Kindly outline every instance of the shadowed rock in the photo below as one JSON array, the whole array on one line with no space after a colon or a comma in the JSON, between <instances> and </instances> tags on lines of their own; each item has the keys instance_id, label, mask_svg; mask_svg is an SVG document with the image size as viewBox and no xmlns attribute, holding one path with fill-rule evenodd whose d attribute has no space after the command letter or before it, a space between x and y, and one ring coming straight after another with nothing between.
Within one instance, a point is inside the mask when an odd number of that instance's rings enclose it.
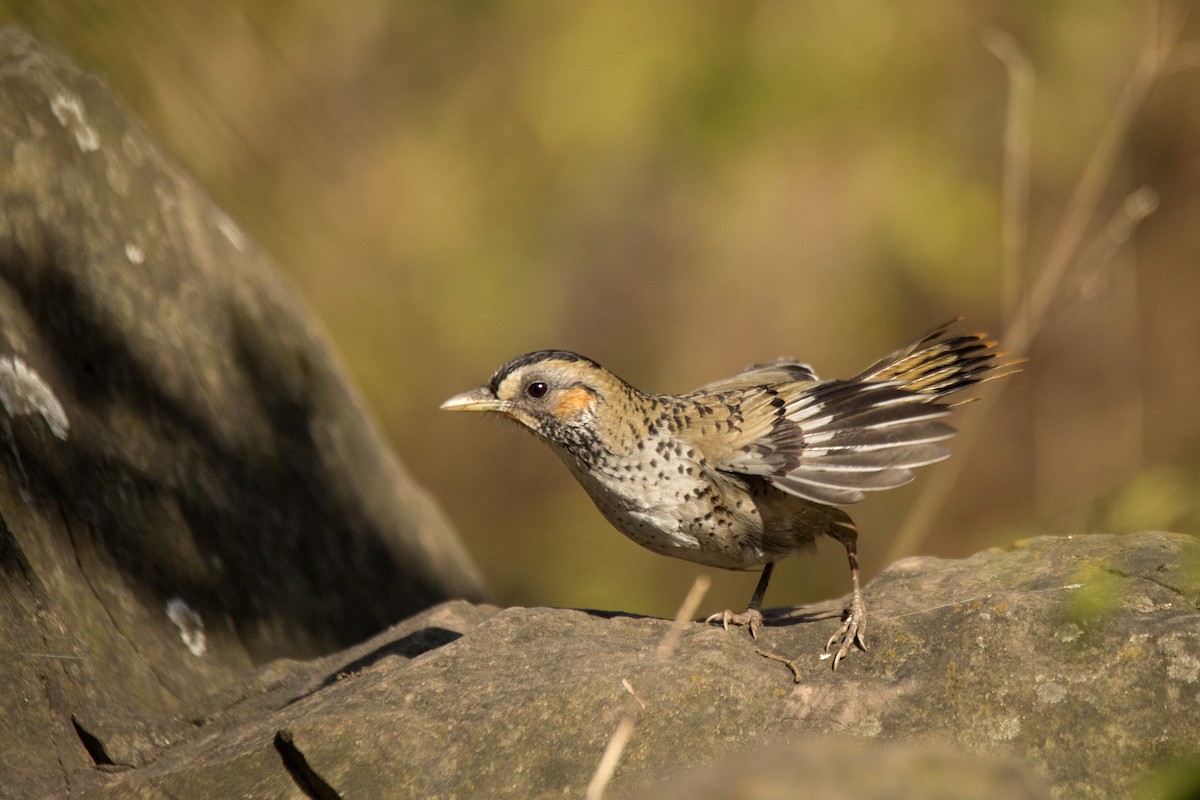
<instances>
[{"instance_id":1,"label":"shadowed rock","mask_svg":"<svg viewBox=\"0 0 1200 800\"><path fill-rule=\"evenodd\" d=\"M311 656L352 644L425 607L452 597L483 597L481 581L440 512L391 455L312 319L251 240L130 120L101 83L16 29L0 31L0 652L6 664L0 684L0 795L67 797L74 769L142 764L189 725L185 717L207 693L240 678L259 662L286 656Z\"/></svg>"}]
</instances>

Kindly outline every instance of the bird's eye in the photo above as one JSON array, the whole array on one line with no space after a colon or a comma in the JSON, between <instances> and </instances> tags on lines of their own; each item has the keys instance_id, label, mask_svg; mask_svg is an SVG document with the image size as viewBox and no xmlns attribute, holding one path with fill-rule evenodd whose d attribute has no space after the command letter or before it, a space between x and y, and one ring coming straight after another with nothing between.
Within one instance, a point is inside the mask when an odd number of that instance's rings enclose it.
<instances>
[{"instance_id":1,"label":"bird's eye","mask_svg":"<svg viewBox=\"0 0 1200 800\"><path fill-rule=\"evenodd\" d=\"M536 399L544 396L548 390L546 382L536 381L528 384L526 391L529 396Z\"/></svg>"}]
</instances>

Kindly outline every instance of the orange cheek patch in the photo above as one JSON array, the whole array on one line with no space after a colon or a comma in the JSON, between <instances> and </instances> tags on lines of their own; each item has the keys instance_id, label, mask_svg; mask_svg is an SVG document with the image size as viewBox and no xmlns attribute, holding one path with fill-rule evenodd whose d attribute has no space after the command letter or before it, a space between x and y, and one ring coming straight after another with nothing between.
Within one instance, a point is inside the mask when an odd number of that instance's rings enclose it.
<instances>
[{"instance_id":1,"label":"orange cheek patch","mask_svg":"<svg viewBox=\"0 0 1200 800\"><path fill-rule=\"evenodd\" d=\"M591 401L591 392L581 387L572 387L562 391L553 410L554 416L565 419L574 417L586 410L589 406Z\"/></svg>"}]
</instances>

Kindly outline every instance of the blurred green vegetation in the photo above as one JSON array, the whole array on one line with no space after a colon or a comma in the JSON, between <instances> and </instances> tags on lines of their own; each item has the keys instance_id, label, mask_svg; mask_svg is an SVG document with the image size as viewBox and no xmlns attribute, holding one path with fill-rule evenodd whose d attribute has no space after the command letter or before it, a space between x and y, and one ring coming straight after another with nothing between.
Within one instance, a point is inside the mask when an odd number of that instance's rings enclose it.
<instances>
[{"instance_id":1,"label":"blurred green vegetation","mask_svg":"<svg viewBox=\"0 0 1200 800\"><path fill-rule=\"evenodd\" d=\"M439 400L481 382L511 355L543 347L578 349L645 389L679 392L771 357L795 354L829 377L845 376L945 319L963 314L963 328L1002 332L1002 183L1008 80L1004 66L983 44L994 31L1009 33L1032 65L1029 230L1016 288L1027 293L1062 223L1064 210L1147 39L1179 6L1124 2L828 3L745 2L439 3L190 0L169 4L12 0L0 3L0 22L21 24L100 74L159 140L190 169L269 252L315 310L404 461L448 510L504 603L598 607L670 616L700 568L644 552L610 529L552 454L510 426L437 413ZM1177 526L1196 531L1200 440L1200 313L1200 74L1182 62L1165 70L1138 108L1063 287L1036 332L1023 374L986 387L959 419L979 433L911 486L870 499L855 510L867 576L885 566L891 540L932 474L953 469L958 481L911 549L954 557L1025 535ZM849 588L843 554L833 545L781 565L767 604L795 603L843 593ZM1125 196L1142 185L1154 188L1159 206L1126 243L1108 235ZM721 572L704 607L741 607L755 577ZM1179 39L1200 39L1192 13Z\"/></svg>"},{"instance_id":2,"label":"blurred green vegetation","mask_svg":"<svg viewBox=\"0 0 1200 800\"><path fill-rule=\"evenodd\" d=\"M1139 786L1137 797L1146 800L1193 800L1200 795L1200 757L1192 754L1178 756L1165 760L1163 764L1148 773Z\"/></svg>"}]
</instances>

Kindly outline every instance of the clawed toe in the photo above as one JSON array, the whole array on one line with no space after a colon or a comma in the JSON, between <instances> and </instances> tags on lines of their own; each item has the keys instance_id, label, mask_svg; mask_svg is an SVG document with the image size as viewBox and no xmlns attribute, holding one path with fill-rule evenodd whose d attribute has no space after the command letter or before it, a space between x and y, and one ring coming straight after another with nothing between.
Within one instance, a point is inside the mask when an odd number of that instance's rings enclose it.
<instances>
[{"instance_id":1,"label":"clawed toe","mask_svg":"<svg viewBox=\"0 0 1200 800\"><path fill-rule=\"evenodd\" d=\"M862 637L863 626L854 619L847 619L839 631L832 636L825 646L826 653L837 644L838 646L833 658L833 669L836 670L842 659L849 653L853 646L857 645L861 649L865 651L867 648Z\"/></svg>"},{"instance_id":2,"label":"clawed toe","mask_svg":"<svg viewBox=\"0 0 1200 800\"><path fill-rule=\"evenodd\" d=\"M726 631L731 624L736 625L747 626L753 639L757 639L759 631L765 622L761 611L755 608L749 608L743 612L735 613L727 609L722 612L712 615L706 619L706 624L720 623Z\"/></svg>"},{"instance_id":3,"label":"clawed toe","mask_svg":"<svg viewBox=\"0 0 1200 800\"><path fill-rule=\"evenodd\" d=\"M841 661L855 645L866 652L867 648L864 637L865 633L865 607L860 594L855 593L850 604L844 612L842 626L828 641L825 647L825 652L829 652L836 644L837 649L833 659L833 667L835 671Z\"/></svg>"}]
</instances>

